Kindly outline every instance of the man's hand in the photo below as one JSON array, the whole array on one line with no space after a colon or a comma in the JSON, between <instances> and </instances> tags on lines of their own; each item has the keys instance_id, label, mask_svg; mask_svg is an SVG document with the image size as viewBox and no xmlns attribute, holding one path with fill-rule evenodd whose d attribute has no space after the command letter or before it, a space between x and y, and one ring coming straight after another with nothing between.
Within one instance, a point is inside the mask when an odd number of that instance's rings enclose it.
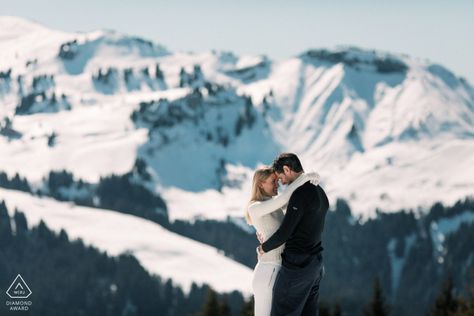
<instances>
[{"instance_id":1,"label":"man's hand","mask_svg":"<svg viewBox=\"0 0 474 316\"><path fill-rule=\"evenodd\" d=\"M264 254L265 252L262 247L262 245L259 245L256 249L258 255L260 255L260 256Z\"/></svg>"},{"instance_id":2,"label":"man's hand","mask_svg":"<svg viewBox=\"0 0 474 316\"><path fill-rule=\"evenodd\" d=\"M260 232L256 231L258 232L256 232L257 238L261 244L262 243L264 242L264 235Z\"/></svg>"}]
</instances>

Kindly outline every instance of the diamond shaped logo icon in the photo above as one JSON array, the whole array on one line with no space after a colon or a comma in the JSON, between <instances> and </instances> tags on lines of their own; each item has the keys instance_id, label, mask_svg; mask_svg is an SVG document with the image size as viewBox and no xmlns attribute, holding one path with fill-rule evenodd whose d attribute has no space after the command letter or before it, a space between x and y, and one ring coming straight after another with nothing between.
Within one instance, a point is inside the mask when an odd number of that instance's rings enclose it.
<instances>
[{"instance_id":1,"label":"diamond shaped logo icon","mask_svg":"<svg viewBox=\"0 0 474 316\"><path fill-rule=\"evenodd\" d=\"M11 298L28 298L31 294L32 293L28 286L21 276L22 275L18 274L6 292L7 295Z\"/></svg>"}]
</instances>

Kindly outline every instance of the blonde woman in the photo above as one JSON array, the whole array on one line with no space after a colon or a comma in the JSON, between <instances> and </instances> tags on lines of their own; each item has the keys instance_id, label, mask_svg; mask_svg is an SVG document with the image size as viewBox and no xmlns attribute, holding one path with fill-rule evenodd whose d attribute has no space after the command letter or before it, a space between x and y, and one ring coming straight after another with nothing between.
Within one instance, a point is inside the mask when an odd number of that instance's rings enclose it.
<instances>
[{"instance_id":1,"label":"blonde woman","mask_svg":"<svg viewBox=\"0 0 474 316\"><path fill-rule=\"evenodd\" d=\"M278 183L278 179L273 169L269 167L264 167L257 170L254 175L251 198L246 214L247 222L254 226L264 242L269 237L273 235L283 221L285 208L292 194L295 190L306 182L310 181L314 184L319 184L319 175L315 173L302 173L296 180L289 184L285 191L277 196ZM269 316L271 312L272 302L272 294L274 282L281 266L281 254L285 245L283 245L270 251L258 256L258 261L254 270L252 285L255 303L255 307L254 312L255 316Z\"/></svg>"}]
</instances>

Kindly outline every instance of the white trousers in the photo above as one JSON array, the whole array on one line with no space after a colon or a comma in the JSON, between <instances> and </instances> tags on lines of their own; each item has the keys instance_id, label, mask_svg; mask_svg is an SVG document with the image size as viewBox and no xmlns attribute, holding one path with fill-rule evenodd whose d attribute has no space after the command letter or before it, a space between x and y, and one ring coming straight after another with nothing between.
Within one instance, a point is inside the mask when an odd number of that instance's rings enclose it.
<instances>
[{"instance_id":1,"label":"white trousers","mask_svg":"<svg viewBox=\"0 0 474 316\"><path fill-rule=\"evenodd\" d=\"M254 308L254 316L270 316L272 304L273 291L273 287L275 282L276 277L281 267L281 264L276 262L263 262L259 261L256 265L254 270L253 277L252 285L255 303Z\"/></svg>"}]
</instances>

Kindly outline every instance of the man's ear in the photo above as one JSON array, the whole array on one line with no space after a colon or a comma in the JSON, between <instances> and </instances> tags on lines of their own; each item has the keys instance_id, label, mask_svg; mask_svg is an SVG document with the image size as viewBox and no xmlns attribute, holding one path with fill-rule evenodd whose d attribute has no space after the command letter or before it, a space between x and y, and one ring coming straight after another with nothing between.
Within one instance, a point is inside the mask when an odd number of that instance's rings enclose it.
<instances>
[{"instance_id":1,"label":"man's ear","mask_svg":"<svg viewBox=\"0 0 474 316\"><path fill-rule=\"evenodd\" d=\"M289 167L285 165L283 167L283 172L285 175L291 171Z\"/></svg>"}]
</instances>

